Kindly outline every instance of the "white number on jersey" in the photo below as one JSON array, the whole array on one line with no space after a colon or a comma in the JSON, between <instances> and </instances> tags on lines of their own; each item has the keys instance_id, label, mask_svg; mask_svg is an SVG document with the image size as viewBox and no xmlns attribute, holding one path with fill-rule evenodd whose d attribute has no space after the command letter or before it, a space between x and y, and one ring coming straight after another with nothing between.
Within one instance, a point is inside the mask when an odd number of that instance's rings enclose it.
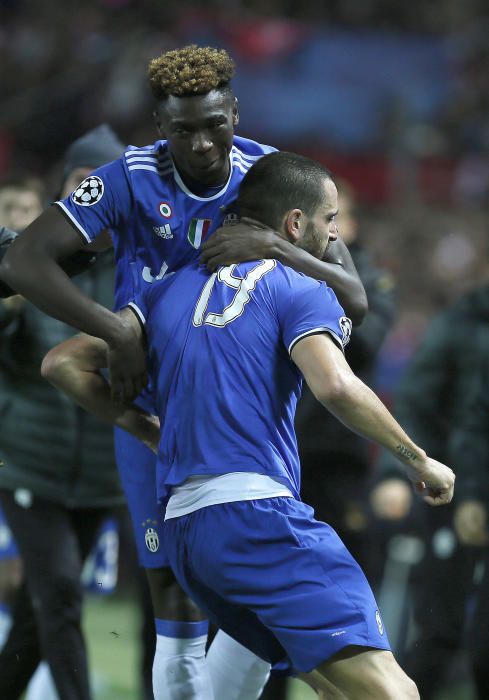
<instances>
[{"instance_id":1,"label":"white number on jersey","mask_svg":"<svg viewBox=\"0 0 489 700\"><path fill-rule=\"evenodd\" d=\"M154 281L158 281L162 279L166 273L168 269L168 264L165 262L163 262L159 272L156 276L153 276L152 271L148 266L144 267L142 272L142 276L145 281L149 283L153 283Z\"/></svg>"},{"instance_id":2,"label":"white number on jersey","mask_svg":"<svg viewBox=\"0 0 489 700\"><path fill-rule=\"evenodd\" d=\"M193 326L199 326L205 324L222 327L233 321L241 315L250 299L250 294L255 288L259 280L276 266L276 260L262 260L248 272L244 278L233 275L236 265L221 268L217 273L213 273L205 285L196 305L193 318ZM207 313L207 308L216 280L228 286L237 290L231 303L223 309L222 313Z\"/></svg>"}]
</instances>

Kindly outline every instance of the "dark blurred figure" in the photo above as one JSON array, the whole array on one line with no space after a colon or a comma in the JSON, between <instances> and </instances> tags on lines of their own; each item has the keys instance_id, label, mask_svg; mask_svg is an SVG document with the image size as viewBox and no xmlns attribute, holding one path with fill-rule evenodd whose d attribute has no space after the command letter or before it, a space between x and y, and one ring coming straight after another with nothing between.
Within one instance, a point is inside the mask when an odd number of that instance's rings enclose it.
<instances>
[{"instance_id":1,"label":"dark blurred figure","mask_svg":"<svg viewBox=\"0 0 489 700\"><path fill-rule=\"evenodd\" d=\"M296 415L296 429L302 465L302 500L314 507L316 517L332 526L361 566L374 586L378 571L377 560L369 541L367 495L367 484L370 477L370 460L366 441L352 433L319 404L305 385ZM337 219L339 233L347 245L367 294L369 311L361 325L353 329L350 342L346 348L346 357L354 372L367 384L371 384L371 377L376 357L382 343L392 324L396 309L393 280L390 274L374 265L368 252L358 239L358 227L355 209L355 194L347 182L337 181L339 212ZM262 696L264 700L280 700L286 697L286 679L272 676Z\"/></svg>"},{"instance_id":2,"label":"dark blurred figure","mask_svg":"<svg viewBox=\"0 0 489 700\"><path fill-rule=\"evenodd\" d=\"M41 181L28 175L19 176L0 183L0 259L16 236L15 231L20 231L28 225L40 214L44 207L45 194ZM0 650L4 643L11 625L11 606L22 581L22 563L13 537L0 507ZM23 303L22 298L0 282L0 349L2 342L2 333L4 329L8 330L11 323L16 317ZM4 464L0 460L0 467Z\"/></svg>"},{"instance_id":3,"label":"dark blurred figure","mask_svg":"<svg viewBox=\"0 0 489 700\"><path fill-rule=\"evenodd\" d=\"M18 700L42 658L48 661L60 700L89 700L90 694L85 645L81 628L82 589L80 579L82 566L94 543L103 520L124 503L113 455L112 430L71 403L40 377L40 365L43 357L52 346L73 335L73 329L47 316L17 296L17 303L4 330L0 358L0 459L6 464L0 471L0 501L24 564L24 582L15 598L12 626L0 657L0 697L4 700ZM62 190L66 195L93 169L119 156L124 147L107 126L99 127L72 144L66 154ZM113 296L113 255L109 252L99 256L96 263L77 278L77 284L90 296L111 308Z\"/></svg>"},{"instance_id":4,"label":"dark blurred figure","mask_svg":"<svg viewBox=\"0 0 489 700\"><path fill-rule=\"evenodd\" d=\"M487 339L477 347L480 352L480 376L471 388L466 409L456 425L449 444L449 453L452 464L457 473L457 497L454 503L454 529L461 547L467 551L467 588L464 609L468 618L466 642L469 654L478 700L489 698L489 536L487 517L489 510L489 360L488 356L489 330L485 328L482 333Z\"/></svg>"},{"instance_id":5,"label":"dark blurred figure","mask_svg":"<svg viewBox=\"0 0 489 700\"><path fill-rule=\"evenodd\" d=\"M481 359L489 353L489 285L468 293L434 319L404 376L396 396L394 413L414 440L438 460L447 460L461 476L467 468L471 476L457 478L455 501L445 509L430 509L417 499L412 502L412 489L402 477L390 456L383 453L379 465L379 481L372 493L372 504L378 516L387 520L401 520L411 513L410 522L424 542L424 556L412 572L411 588L417 637L400 661L406 671L416 682L423 700L431 700L443 686L466 634L481 700L489 698L489 685L487 681L489 650L489 624L488 567L485 527L487 496L484 489L489 476L489 420L482 410L476 412L470 402L481 381ZM480 585L486 594L473 599L475 585ZM483 427L471 425L472 419L483 422ZM486 394L479 403L488 401Z\"/></svg>"}]
</instances>

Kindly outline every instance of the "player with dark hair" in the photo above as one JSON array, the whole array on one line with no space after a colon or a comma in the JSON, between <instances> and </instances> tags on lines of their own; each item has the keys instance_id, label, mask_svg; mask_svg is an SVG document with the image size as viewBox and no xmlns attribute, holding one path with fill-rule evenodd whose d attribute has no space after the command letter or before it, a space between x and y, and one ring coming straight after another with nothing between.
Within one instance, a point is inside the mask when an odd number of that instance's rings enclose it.
<instances>
[{"instance_id":1,"label":"player with dark hair","mask_svg":"<svg viewBox=\"0 0 489 700\"><path fill-rule=\"evenodd\" d=\"M155 385L161 436L155 424L152 440L158 445L157 487L165 518L163 536L169 560L181 585L222 629L270 663L296 673L316 689L320 697L357 700L405 700L419 698L418 691L393 658L375 600L362 571L330 527L313 519L312 510L300 501L300 471L293 422L303 376L319 400L352 429L390 449L405 464L409 478L432 506L452 500L454 476L450 469L430 458L408 437L371 390L353 375L342 354L352 326L329 287L273 260L264 259L207 272L197 261L147 288L121 312L147 347L150 376ZM266 155L245 176L238 201L239 212L258 220L260 191L270 188L276 204L275 211L261 210L264 226L276 225L288 242L321 258L336 238L337 191L327 169L303 157L279 152ZM140 417L133 407L112 402L108 386L100 384L98 411L116 423L122 420L138 436ZM68 392L84 405L84 393ZM99 341L100 354L107 354L107 345Z\"/></svg>"},{"instance_id":2,"label":"player with dark hair","mask_svg":"<svg viewBox=\"0 0 489 700\"><path fill-rule=\"evenodd\" d=\"M129 147L122 158L94 172L72 194L40 217L7 252L1 272L3 278L46 312L106 342L113 395L131 398L139 393L145 382L145 356L132 325L125 318L106 310L79 292L61 271L58 260L80 247L80 238L91 243L105 227L113 231L116 262L116 311L154 282L198 258L201 245L218 227L236 219L235 202L239 185L252 164L274 149L234 135L238 119L237 101L229 85L235 66L225 51L191 46L164 54L149 64L149 82L156 101L154 116L162 140L143 148ZM178 697L183 685L188 683L197 697L207 698L204 657L206 627L199 613L181 596L160 543L161 536L155 492L154 459L146 448L122 431L116 430L116 456L133 520L141 563L147 570L158 631L153 683L157 699ZM244 222L232 227L237 236L247 234L246 256L252 258L275 257L332 285L350 314L360 319L367 306L364 291L345 246L336 240L324 261L317 260L270 230L265 233ZM225 691L213 684L215 697L257 698L267 672L260 661L255 672L256 659L245 650L236 653L237 644L218 634L208 659L218 658L218 667L237 666L226 662L226 657L242 655L242 676L233 671L233 685L224 680ZM69 359L60 355L44 368L47 373L69 370ZM141 407L153 412L155 403L149 391L140 400ZM80 346L94 340L79 339Z\"/></svg>"}]
</instances>

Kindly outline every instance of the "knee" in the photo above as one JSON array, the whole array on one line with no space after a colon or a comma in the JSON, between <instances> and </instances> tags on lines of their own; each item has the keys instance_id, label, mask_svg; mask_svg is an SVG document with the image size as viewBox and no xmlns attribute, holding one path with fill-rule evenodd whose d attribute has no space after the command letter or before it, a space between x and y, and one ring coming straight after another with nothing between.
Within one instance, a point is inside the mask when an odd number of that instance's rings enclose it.
<instances>
[{"instance_id":1,"label":"knee","mask_svg":"<svg viewBox=\"0 0 489 700\"><path fill-rule=\"evenodd\" d=\"M406 689L404 690L405 694L404 696L406 700L420 700L420 695L417 687L415 682L410 678L406 676L404 684Z\"/></svg>"},{"instance_id":2,"label":"knee","mask_svg":"<svg viewBox=\"0 0 489 700\"><path fill-rule=\"evenodd\" d=\"M78 576L68 574L59 572L51 576L44 584L38 582L32 596L34 609L36 610L36 614L49 619L51 623L55 625L62 622L66 622L67 619L75 620L81 616L82 593L81 584Z\"/></svg>"},{"instance_id":3,"label":"knee","mask_svg":"<svg viewBox=\"0 0 489 700\"><path fill-rule=\"evenodd\" d=\"M375 698L375 700L420 700L420 696L416 684L412 681L392 657L389 663L375 665L374 663L364 676L365 688L368 688L368 697Z\"/></svg>"},{"instance_id":4,"label":"knee","mask_svg":"<svg viewBox=\"0 0 489 700\"><path fill-rule=\"evenodd\" d=\"M382 683L382 689L383 695L377 696L386 700L420 700L420 696L416 685L413 680L401 671L401 673L396 676L391 676Z\"/></svg>"},{"instance_id":5,"label":"knee","mask_svg":"<svg viewBox=\"0 0 489 700\"><path fill-rule=\"evenodd\" d=\"M199 621L206 618L199 610L195 603L188 597L177 581L171 569L167 568L147 570L147 576L149 584L154 613L156 618L171 620L186 621Z\"/></svg>"}]
</instances>

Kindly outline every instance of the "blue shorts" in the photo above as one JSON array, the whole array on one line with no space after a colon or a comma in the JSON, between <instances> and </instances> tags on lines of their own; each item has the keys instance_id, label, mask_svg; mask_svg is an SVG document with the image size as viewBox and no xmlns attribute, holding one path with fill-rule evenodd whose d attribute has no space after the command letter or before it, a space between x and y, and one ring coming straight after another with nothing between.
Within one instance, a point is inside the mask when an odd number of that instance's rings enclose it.
<instances>
[{"instance_id":1,"label":"blue shorts","mask_svg":"<svg viewBox=\"0 0 489 700\"><path fill-rule=\"evenodd\" d=\"M158 506L156 491L156 455L141 442L122 429L116 427L114 433L115 455L121 482L126 498L133 525L139 561L144 568L153 568L168 567L169 563L162 545L162 523L161 510Z\"/></svg>"},{"instance_id":2,"label":"blue shorts","mask_svg":"<svg viewBox=\"0 0 489 700\"><path fill-rule=\"evenodd\" d=\"M0 561L8 559L16 558L20 557L15 540L6 520L2 509L0 507Z\"/></svg>"},{"instance_id":3,"label":"blue shorts","mask_svg":"<svg viewBox=\"0 0 489 700\"><path fill-rule=\"evenodd\" d=\"M375 599L363 572L331 527L313 518L313 509L291 498L272 498L213 505L164 523L164 546L177 578L186 592L205 611L217 626L279 670L295 673L311 671L344 647L354 645L390 650L389 644Z\"/></svg>"}]
</instances>

